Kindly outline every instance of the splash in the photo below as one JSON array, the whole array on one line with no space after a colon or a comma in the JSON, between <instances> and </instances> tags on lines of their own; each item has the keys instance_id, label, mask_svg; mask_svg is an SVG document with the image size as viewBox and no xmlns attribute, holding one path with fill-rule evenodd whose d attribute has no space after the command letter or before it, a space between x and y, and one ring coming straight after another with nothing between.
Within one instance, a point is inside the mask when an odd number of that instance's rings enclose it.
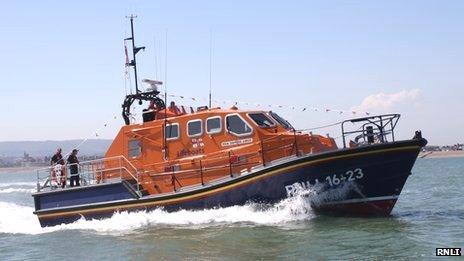
<instances>
[{"instance_id":1,"label":"splash","mask_svg":"<svg viewBox=\"0 0 464 261\"><path fill-rule=\"evenodd\" d=\"M355 182L346 182L335 188L330 189L326 189L322 186L315 189L311 191L310 200L312 205L316 207L320 206L328 202L333 202L342 200L347 198L350 192L354 191L360 193L360 191Z\"/></svg>"},{"instance_id":2,"label":"splash","mask_svg":"<svg viewBox=\"0 0 464 261\"><path fill-rule=\"evenodd\" d=\"M0 186L0 194L13 193L32 193L35 191L36 183L28 182L13 182L11 183L1 183Z\"/></svg>"},{"instance_id":3,"label":"splash","mask_svg":"<svg viewBox=\"0 0 464 261\"><path fill-rule=\"evenodd\" d=\"M3 188L5 189L0 189L0 194L11 193L31 193L35 191L35 189L18 188Z\"/></svg>"},{"instance_id":4,"label":"splash","mask_svg":"<svg viewBox=\"0 0 464 261\"><path fill-rule=\"evenodd\" d=\"M11 183L0 183L0 188L9 187L36 187L37 184L34 182L13 182Z\"/></svg>"},{"instance_id":5,"label":"splash","mask_svg":"<svg viewBox=\"0 0 464 261\"><path fill-rule=\"evenodd\" d=\"M159 226L176 227L194 229L215 226L245 225L254 226L284 226L292 222L311 219L315 216L310 206L318 206L327 202L341 200L347 196L349 192L358 190L356 184L346 183L334 189L327 190L322 184L309 187L303 186L299 183L294 183L295 191L294 196L285 199L275 204L267 204L251 203L241 206L201 210L183 210L175 212L167 212L162 209L158 209L150 211L126 212L116 212L111 218L87 220L83 218L71 224L64 224L52 227L41 228L37 218L33 213L34 208L0 201L0 233L38 234L64 230L88 230L100 233L129 233L137 229ZM11 184L0 186L0 193L11 193L15 192L30 193L35 189L30 189L33 183ZM12 187L17 186L29 186L29 188L22 188Z\"/></svg>"},{"instance_id":6,"label":"splash","mask_svg":"<svg viewBox=\"0 0 464 261\"><path fill-rule=\"evenodd\" d=\"M183 210L175 212L167 212L161 209L157 209L152 211L126 212L115 213L111 218L100 220L88 220L82 219L70 224L64 224L52 227L41 228L37 218L33 213L34 209L30 207L17 205L12 203L0 202L0 233L23 234L35 234L48 233L63 230L88 230L100 233L129 233L134 230L158 226L176 227L194 229L215 226L245 225L256 226L264 225L275 226L280 226L292 222L312 219L313 215L307 195L308 195L308 190L300 190L296 195L271 205L267 204L250 203L242 206L234 206L225 208L191 211Z\"/></svg>"},{"instance_id":7,"label":"splash","mask_svg":"<svg viewBox=\"0 0 464 261\"><path fill-rule=\"evenodd\" d=\"M35 234L42 233L42 230L38 221L34 214L32 213L34 210L32 207L22 206L12 203L0 202L0 233L23 234Z\"/></svg>"}]
</instances>

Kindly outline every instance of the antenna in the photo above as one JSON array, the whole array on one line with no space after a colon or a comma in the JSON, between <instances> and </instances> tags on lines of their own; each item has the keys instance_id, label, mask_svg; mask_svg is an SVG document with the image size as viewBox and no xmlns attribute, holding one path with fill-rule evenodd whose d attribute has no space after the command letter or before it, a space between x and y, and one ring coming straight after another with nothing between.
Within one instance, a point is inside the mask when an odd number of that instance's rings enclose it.
<instances>
[{"instance_id":1,"label":"antenna","mask_svg":"<svg viewBox=\"0 0 464 261\"><path fill-rule=\"evenodd\" d=\"M126 95L122 105L122 116L126 125L130 125L131 107L134 101L138 100L139 105L143 105L143 101L150 101L150 105L154 105L161 110L166 108L165 101L158 97L160 93L158 90L157 85L161 85L163 83L160 81L144 79L143 82L147 83L151 86L144 91L143 92L138 89L138 82L136 64L136 54L141 50L145 49L145 47L135 47L133 24L133 20L137 16L132 15L128 17L131 22L131 37L124 39L124 41L131 40L132 42L133 55L133 59L129 62L126 54L126 66L130 66L134 67L135 80L136 88L136 93L134 94L131 93ZM144 122L146 120L144 117Z\"/></svg>"},{"instance_id":2,"label":"antenna","mask_svg":"<svg viewBox=\"0 0 464 261\"><path fill-rule=\"evenodd\" d=\"M155 79L158 79L158 65L157 52L156 37L155 35L153 39L154 45L154 58L155 68L154 72L155 76Z\"/></svg>"},{"instance_id":3,"label":"antenna","mask_svg":"<svg viewBox=\"0 0 464 261\"><path fill-rule=\"evenodd\" d=\"M164 122L164 153L165 159L166 161L169 157L169 152L168 148L166 131L167 123L167 108L168 110L167 103L167 65L168 45L168 32L166 28L165 35L165 65L164 78L165 86L164 91L165 89L164 96L165 109Z\"/></svg>"},{"instance_id":4,"label":"antenna","mask_svg":"<svg viewBox=\"0 0 464 261\"><path fill-rule=\"evenodd\" d=\"M124 39L125 41L127 40L131 40L132 42L133 60L132 60L128 63L125 64L128 66L132 66L134 69L135 84L136 90L136 94L140 92L138 88L137 68L136 65L136 55L140 50L144 50L146 48L144 47L136 47L135 45L135 41L133 23L133 19L138 17L134 15L130 15L125 17L130 19L131 27L131 37Z\"/></svg>"},{"instance_id":5,"label":"antenna","mask_svg":"<svg viewBox=\"0 0 464 261\"><path fill-rule=\"evenodd\" d=\"M212 104L211 99L212 101L212 57L213 39L213 33L211 29L210 31L210 51L209 56L210 54L209 60L210 64L209 81L209 108L211 109Z\"/></svg>"}]
</instances>

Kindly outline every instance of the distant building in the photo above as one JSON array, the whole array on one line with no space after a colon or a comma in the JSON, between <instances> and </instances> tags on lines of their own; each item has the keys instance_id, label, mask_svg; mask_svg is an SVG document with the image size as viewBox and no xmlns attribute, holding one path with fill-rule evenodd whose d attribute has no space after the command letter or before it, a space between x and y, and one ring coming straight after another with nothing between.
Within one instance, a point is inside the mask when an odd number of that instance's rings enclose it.
<instances>
[{"instance_id":1,"label":"distant building","mask_svg":"<svg viewBox=\"0 0 464 261\"><path fill-rule=\"evenodd\" d=\"M460 143L456 144L456 150L463 151L464 149L464 144L458 144Z\"/></svg>"},{"instance_id":2,"label":"distant building","mask_svg":"<svg viewBox=\"0 0 464 261\"><path fill-rule=\"evenodd\" d=\"M464 144L460 143L458 143L453 145L435 146L426 146L421 150L424 152L444 151L463 151L464 149Z\"/></svg>"},{"instance_id":3,"label":"distant building","mask_svg":"<svg viewBox=\"0 0 464 261\"><path fill-rule=\"evenodd\" d=\"M35 159L31 157L28 153L24 152L23 155L23 162L26 163L35 163L36 161Z\"/></svg>"}]
</instances>

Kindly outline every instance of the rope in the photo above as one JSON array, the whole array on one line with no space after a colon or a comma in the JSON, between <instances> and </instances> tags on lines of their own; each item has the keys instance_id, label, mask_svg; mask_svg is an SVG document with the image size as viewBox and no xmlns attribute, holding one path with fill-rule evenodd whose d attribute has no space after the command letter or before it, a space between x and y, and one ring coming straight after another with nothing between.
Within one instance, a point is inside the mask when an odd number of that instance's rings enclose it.
<instances>
[{"instance_id":1,"label":"rope","mask_svg":"<svg viewBox=\"0 0 464 261\"><path fill-rule=\"evenodd\" d=\"M94 136L98 137L99 135L100 128L98 128L92 133L94 134L90 135L87 137L76 146L74 146L71 150L64 154L63 159L70 155L71 154L73 149L77 149L83 145L91 138ZM108 127L110 121L106 121L103 125L104 128ZM117 119L117 116L112 116L112 119L115 120Z\"/></svg>"},{"instance_id":2,"label":"rope","mask_svg":"<svg viewBox=\"0 0 464 261\"><path fill-rule=\"evenodd\" d=\"M321 129L334 126L340 125L343 122L341 121L339 122L337 122L332 124L320 126L306 129L300 129L296 131L309 131L314 130Z\"/></svg>"}]
</instances>

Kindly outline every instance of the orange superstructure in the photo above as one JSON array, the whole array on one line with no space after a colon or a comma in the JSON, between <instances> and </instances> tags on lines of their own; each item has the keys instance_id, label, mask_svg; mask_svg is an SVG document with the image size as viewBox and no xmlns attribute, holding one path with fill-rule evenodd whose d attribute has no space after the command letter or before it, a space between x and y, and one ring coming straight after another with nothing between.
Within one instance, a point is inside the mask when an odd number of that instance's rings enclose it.
<instances>
[{"instance_id":1,"label":"orange superstructure","mask_svg":"<svg viewBox=\"0 0 464 261\"><path fill-rule=\"evenodd\" d=\"M138 179L143 190L151 195L175 191L181 188L206 183L231 175L238 175L249 172L253 167L270 164L274 161L296 155L301 155L336 149L336 143L332 138L309 134L304 134L294 130L290 124L273 112L257 111L242 111L234 107L226 110L219 108L208 109L204 108L188 114L184 109L173 112L168 109L168 114L163 110L148 113L154 113L153 120L142 123L123 126L105 155L106 158L124 155L138 171ZM169 118L163 118L167 114Z\"/></svg>"}]
</instances>

